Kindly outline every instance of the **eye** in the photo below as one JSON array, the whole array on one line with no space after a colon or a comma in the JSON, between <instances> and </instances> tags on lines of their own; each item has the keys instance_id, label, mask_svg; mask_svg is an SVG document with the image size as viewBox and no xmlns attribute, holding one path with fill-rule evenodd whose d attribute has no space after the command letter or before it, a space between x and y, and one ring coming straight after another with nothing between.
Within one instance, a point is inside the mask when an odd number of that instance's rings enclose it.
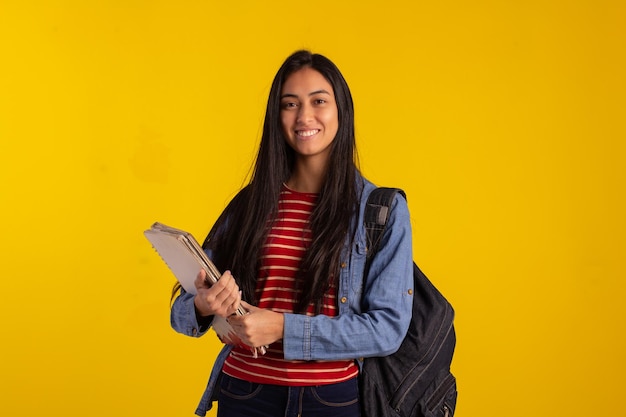
<instances>
[{"instance_id":1,"label":"eye","mask_svg":"<svg viewBox=\"0 0 626 417\"><path fill-rule=\"evenodd\" d=\"M322 98L318 98L314 100L314 104L318 105L322 105L326 103L328 101Z\"/></svg>"},{"instance_id":2,"label":"eye","mask_svg":"<svg viewBox=\"0 0 626 417\"><path fill-rule=\"evenodd\" d=\"M281 108L284 109L290 109L295 108L297 107L297 103L293 102L282 102L281 104Z\"/></svg>"}]
</instances>

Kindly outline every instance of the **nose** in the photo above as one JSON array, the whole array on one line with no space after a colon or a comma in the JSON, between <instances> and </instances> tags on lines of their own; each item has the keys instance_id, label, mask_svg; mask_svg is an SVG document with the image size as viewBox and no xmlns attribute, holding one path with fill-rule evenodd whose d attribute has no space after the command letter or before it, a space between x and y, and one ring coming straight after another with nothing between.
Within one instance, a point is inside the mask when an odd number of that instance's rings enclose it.
<instances>
[{"instance_id":1,"label":"nose","mask_svg":"<svg viewBox=\"0 0 626 417\"><path fill-rule=\"evenodd\" d=\"M298 122L296 123L306 123L312 119L313 115L312 107L307 103L303 103L299 108L296 121Z\"/></svg>"}]
</instances>

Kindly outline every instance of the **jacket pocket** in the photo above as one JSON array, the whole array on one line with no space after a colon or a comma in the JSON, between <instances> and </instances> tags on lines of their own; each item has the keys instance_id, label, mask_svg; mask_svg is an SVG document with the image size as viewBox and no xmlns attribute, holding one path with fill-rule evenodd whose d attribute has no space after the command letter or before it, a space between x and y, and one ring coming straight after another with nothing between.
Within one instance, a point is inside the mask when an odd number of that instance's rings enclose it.
<instances>
[{"instance_id":1,"label":"jacket pocket","mask_svg":"<svg viewBox=\"0 0 626 417\"><path fill-rule=\"evenodd\" d=\"M457 395L456 378L448 371L441 371L437 378L431 384L422 398L421 405L424 417L453 417L456 406Z\"/></svg>"}]
</instances>

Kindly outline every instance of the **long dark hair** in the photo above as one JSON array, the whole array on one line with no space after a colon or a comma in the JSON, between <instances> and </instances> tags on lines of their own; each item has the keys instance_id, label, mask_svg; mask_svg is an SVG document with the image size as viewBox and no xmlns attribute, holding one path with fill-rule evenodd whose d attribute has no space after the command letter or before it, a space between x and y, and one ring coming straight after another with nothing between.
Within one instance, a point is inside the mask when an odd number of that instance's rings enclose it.
<instances>
[{"instance_id":1,"label":"long dark hair","mask_svg":"<svg viewBox=\"0 0 626 417\"><path fill-rule=\"evenodd\" d=\"M326 57L302 49L288 57L277 72L272 84L267 104L261 141L249 184L232 200L207 237L205 247L213 250L216 266L221 270L230 270L242 290L244 299L255 302L254 292L258 271L260 250L266 238L269 221L275 218L282 185L290 178L296 155L286 141L281 124L280 111L280 98L284 82L292 73L309 66L323 75L333 88L338 109L339 129L332 143L324 181L310 223L313 239L303 258L296 285L302 293L295 312L305 312L310 302L314 303L318 312L325 292L332 281L338 282L341 252L347 238L352 238L351 217L358 207L357 172L353 102L349 88L339 69Z\"/></svg>"}]
</instances>

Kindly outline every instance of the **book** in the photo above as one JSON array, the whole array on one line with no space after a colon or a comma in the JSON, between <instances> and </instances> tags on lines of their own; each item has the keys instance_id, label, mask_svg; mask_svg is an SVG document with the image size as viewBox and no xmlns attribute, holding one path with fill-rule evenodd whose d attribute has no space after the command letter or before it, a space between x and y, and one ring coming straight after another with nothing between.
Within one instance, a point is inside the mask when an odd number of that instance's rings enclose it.
<instances>
[{"instance_id":1,"label":"book","mask_svg":"<svg viewBox=\"0 0 626 417\"><path fill-rule=\"evenodd\" d=\"M199 271L204 270L206 274L206 281L209 286L214 284L219 280L221 273L209 258L191 233L156 222L148 229L143 232L145 236L181 285L185 292L196 295L197 291L194 283ZM232 327L225 318L216 315L213 320L212 327L219 338L223 343L242 346L250 350L254 357L265 353L266 347L255 348L244 344L234 331ZM241 305L234 314L244 315L248 313Z\"/></svg>"}]
</instances>

